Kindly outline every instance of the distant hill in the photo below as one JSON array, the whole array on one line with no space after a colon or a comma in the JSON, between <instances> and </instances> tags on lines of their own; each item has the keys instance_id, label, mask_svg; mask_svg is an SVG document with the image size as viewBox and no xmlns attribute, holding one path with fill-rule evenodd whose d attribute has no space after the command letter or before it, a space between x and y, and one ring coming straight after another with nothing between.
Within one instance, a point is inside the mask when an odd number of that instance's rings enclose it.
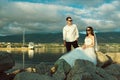
<instances>
[{"instance_id":1,"label":"distant hill","mask_svg":"<svg viewBox=\"0 0 120 80\"><path fill-rule=\"evenodd\" d=\"M62 33L35 33L33 34L25 34L25 42L29 42L42 43L62 43L63 42L62 37ZM96 34L97 36L98 43L120 43L120 32L105 32L103 33L98 33ZM0 42L22 42L22 34L20 35L14 35L4 36L0 36ZM85 34L80 34L79 43L83 43L84 42Z\"/></svg>"}]
</instances>

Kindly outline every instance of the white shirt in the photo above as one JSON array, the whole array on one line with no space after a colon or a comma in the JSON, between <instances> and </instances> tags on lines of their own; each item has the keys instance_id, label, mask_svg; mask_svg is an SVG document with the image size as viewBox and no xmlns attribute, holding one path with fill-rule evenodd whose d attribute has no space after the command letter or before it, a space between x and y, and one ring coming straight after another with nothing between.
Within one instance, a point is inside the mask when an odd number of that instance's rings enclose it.
<instances>
[{"instance_id":1,"label":"white shirt","mask_svg":"<svg viewBox=\"0 0 120 80\"><path fill-rule=\"evenodd\" d=\"M70 25L71 26L67 25L63 28L63 40L65 40L67 42L72 42L76 40L79 36L78 30L76 25L74 24Z\"/></svg>"}]
</instances>

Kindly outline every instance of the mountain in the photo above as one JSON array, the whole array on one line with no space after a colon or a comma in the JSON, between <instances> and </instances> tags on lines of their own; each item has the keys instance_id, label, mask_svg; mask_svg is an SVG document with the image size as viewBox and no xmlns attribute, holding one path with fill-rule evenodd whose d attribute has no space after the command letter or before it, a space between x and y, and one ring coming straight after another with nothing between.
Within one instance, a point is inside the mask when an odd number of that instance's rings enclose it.
<instances>
[{"instance_id":1,"label":"mountain","mask_svg":"<svg viewBox=\"0 0 120 80\"><path fill-rule=\"evenodd\" d=\"M42 43L62 43L63 42L62 37L62 33L35 33L33 34L25 34L25 42L29 42ZM97 39L99 44L100 43L120 43L120 32L105 32L103 33L96 33ZM22 42L22 34L20 35L14 35L4 36L0 36L0 42ZM84 42L85 34L80 34L79 43L83 43Z\"/></svg>"},{"instance_id":2,"label":"mountain","mask_svg":"<svg viewBox=\"0 0 120 80\"><path fill-rule=\"evenodd\" d=\"M97 39L99 43L120 43L120 32L106 32L102 33L97 33Z\"/></svg>"}]
</instances>

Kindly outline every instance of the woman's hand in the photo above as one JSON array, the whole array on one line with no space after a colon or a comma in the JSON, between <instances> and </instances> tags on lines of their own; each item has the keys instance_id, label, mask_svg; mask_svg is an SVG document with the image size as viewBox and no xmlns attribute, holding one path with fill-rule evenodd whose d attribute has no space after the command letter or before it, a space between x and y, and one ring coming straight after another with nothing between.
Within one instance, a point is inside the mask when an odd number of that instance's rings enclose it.
<instances>
[{"instance_id":1,"label":"woman's hand","mask_svg":"<svg viewBox=\"0 0 120 80\"><path fill-rule=\"evenodd\" d=\"M84 45L83 44L82 49L85 49L86 47L86 45Z\"/></svg>"},{"instance_id":2,"label":"woman's hand","mask_svg":"<svg viewBox=\"0 0 120 80\"><path fill-rule=\"evenodd\" d=\"M85 49L93 46L91 45L85 45L85 44L81 47L84 49Z\"/></svg>"}]
</instances>

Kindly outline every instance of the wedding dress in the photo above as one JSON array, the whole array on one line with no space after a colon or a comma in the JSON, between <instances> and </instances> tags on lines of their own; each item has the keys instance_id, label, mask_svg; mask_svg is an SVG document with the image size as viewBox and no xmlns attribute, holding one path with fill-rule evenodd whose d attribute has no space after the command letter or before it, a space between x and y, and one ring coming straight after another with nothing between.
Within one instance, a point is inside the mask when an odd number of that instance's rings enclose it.
<instances>
[{"instance_id":1,"label":"wedding dress","mask_svg":"<svg viewBox=\"0 0 120 80\"><path fill-rule=\"evenodd\" d=\"M59 59L63 59L72 67L73 67L76 59L80 59L87 60L94 63L96 66L97 63L96 56L95 52L94 47L91 47L83 49L81 47L77 47L79 48L76 48L73 50L60 57ZM85 40L85 45L91 45L92 43L92 42L91 38L86 37Z\"/></svg>"}]
</instances>

